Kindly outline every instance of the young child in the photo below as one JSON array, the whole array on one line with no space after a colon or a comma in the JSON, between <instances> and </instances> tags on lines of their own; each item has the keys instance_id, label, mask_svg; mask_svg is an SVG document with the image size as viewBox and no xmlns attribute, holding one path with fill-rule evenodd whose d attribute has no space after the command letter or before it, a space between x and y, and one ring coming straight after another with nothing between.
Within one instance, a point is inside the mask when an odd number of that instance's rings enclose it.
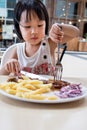
<instances>
[{"instance_id":1,"label":"young child","mask_svg":"<svg viewBox=\"0 0 87 130\"><path fill-rule=\"evenodd\" d=\"M54 51L57 45L58 41L62 42L63 36L65 40L65 42L68 38L68 34L72 33L72 37L79 34L79 32L77 28L72 28L74 27L70 26L69 27L65 25L65 27L63 24L63 28L61 25L55 24L52 27L49 33L49 38L47 37L48 33L49 25L49 19L46 7L45 6L40 0L20 0L16 5L14 11L14 25L16 33L21 40L22 41L23 41L22 43L18 43L14 49L13 48L12 52L7 61L2 67L1 65L0 74L7 75L11 73L15 73L17 76L21 69L32 73L41 74L49 74L53 75L53 67ZM67 38L65 38L65 33L67 34ZM69 33L68 31L68 27L70 31ZM61 28L61 26L62 27L62 31ZM70 35L69 38L70 40Z\"/></svg>"}]
</instances>

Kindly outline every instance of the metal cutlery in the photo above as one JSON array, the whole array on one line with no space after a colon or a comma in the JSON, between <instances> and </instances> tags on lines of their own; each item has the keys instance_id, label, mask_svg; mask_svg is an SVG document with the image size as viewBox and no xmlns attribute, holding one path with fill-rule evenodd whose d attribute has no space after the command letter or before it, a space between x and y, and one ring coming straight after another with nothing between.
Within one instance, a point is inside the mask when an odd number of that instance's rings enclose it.
<instances>
[{"instance_id":1,"label":"metal cutlery","mask_svg":"<svg viewBox=\"0 0 87 130\"><path fill-rule=\"evenodd\" d=\"M63 67L60 61L60 44L59 42L57 46L58 50L58 55L57 62L55 64L54 79L55 80L61 80L62 76Z\"/></svg>"},{"instance_id":2,"label":"metal cutlery","mask_svg":"<svg viewBox=\"0 0 87 130\"><path fill-rule=\"evenodd\" d=\"M44 77L44 76L31 73L21 70L20 73L30 78L35 79L44 80L48 80L48 78Z\"/></svg>"}]
</instances>

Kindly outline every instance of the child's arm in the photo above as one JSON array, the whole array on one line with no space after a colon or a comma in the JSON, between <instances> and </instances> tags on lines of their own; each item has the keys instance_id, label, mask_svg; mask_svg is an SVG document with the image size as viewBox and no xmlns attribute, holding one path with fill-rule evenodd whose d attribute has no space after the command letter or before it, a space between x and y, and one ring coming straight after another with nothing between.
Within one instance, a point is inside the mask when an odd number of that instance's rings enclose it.
<instances>
[{"instance_id":1,"label":"child's arm","mask_svg":"<svg viewBox=\"0 0 87 130\"><path fill-rule=\"evenodd\" d=\"M66 24L62 24L57 23L53 24L49 32L49 37L53 42L58 43L59 41L63 43L68 41L74 38L75 37L79 36L80 31L79 30L78 28L72 25Z\"/></svg>"},{"instance_id":2,"label":"child's arm","mask_svg":"<svg viewBox=\"0 0 87 130\"><path fill-rule=\"evenodd\" d=\"M11 73L17 74L18 73L20 68L19 65L17 58L16 49L15 47L12 51L11 55L9 51L9 55L8 58L7 58L5 63L2 64L4 65L1 65L0 70L0 75L7 75ZM3 57L2 56L2 58L3 58ZM2 61L1 60L1 62L2 62Z\"/></svg>"},{"instance_id":3,"label":"child's arm","mask_svg":"<svg viewBox=\"0 0 87 130\"><path fill-rule=\"evenodd\" d=\"M18 74L20 69L19 64L17 59L10 59L4 64L5 65L1 67L0 70L0 75L7 75L11 73L16 74Z\"/></svg>"}]
</instances>

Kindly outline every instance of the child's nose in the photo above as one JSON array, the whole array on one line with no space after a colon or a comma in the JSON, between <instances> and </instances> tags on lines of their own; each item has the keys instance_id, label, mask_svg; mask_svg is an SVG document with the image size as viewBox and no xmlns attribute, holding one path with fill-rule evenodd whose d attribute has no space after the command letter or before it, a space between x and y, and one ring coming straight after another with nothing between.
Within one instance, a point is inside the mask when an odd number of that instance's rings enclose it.
<instances>
[{"instance_id":1,"label":"child's nose","mask_svg":"<svg viewBox=\"0 0 87 130\"><path fill-rule=\"evenodd\" d=\"M32 28L31 29L31 33L37 33L38 31L38 29L34 27Z\"/></svg>"}]
</instances>

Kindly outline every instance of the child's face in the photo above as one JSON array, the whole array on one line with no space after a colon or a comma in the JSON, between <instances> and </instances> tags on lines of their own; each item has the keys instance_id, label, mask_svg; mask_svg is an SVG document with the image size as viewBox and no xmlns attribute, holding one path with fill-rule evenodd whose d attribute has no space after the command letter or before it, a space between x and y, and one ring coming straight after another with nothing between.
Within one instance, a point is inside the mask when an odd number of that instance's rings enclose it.
<instances>
[{"instance_id":1,"label":"child's face","mask_svg":"<svg viewBox=\"0 0 87 130\"><path fill-rule=\"evenodd\" d=\"M33 12L31 14L31 20L29 17L27 22L26 17L26 11L24 11L21 16L20 23L20 25L19 25L22 36L26 43L27 42L28 42L33 45L37 45L39 43L41 43L39 42L43 39L41 38L44 38L45 34L45 28L46 24L45 20L39 20L38 16Z\"/></svg>"}]
</instances>

